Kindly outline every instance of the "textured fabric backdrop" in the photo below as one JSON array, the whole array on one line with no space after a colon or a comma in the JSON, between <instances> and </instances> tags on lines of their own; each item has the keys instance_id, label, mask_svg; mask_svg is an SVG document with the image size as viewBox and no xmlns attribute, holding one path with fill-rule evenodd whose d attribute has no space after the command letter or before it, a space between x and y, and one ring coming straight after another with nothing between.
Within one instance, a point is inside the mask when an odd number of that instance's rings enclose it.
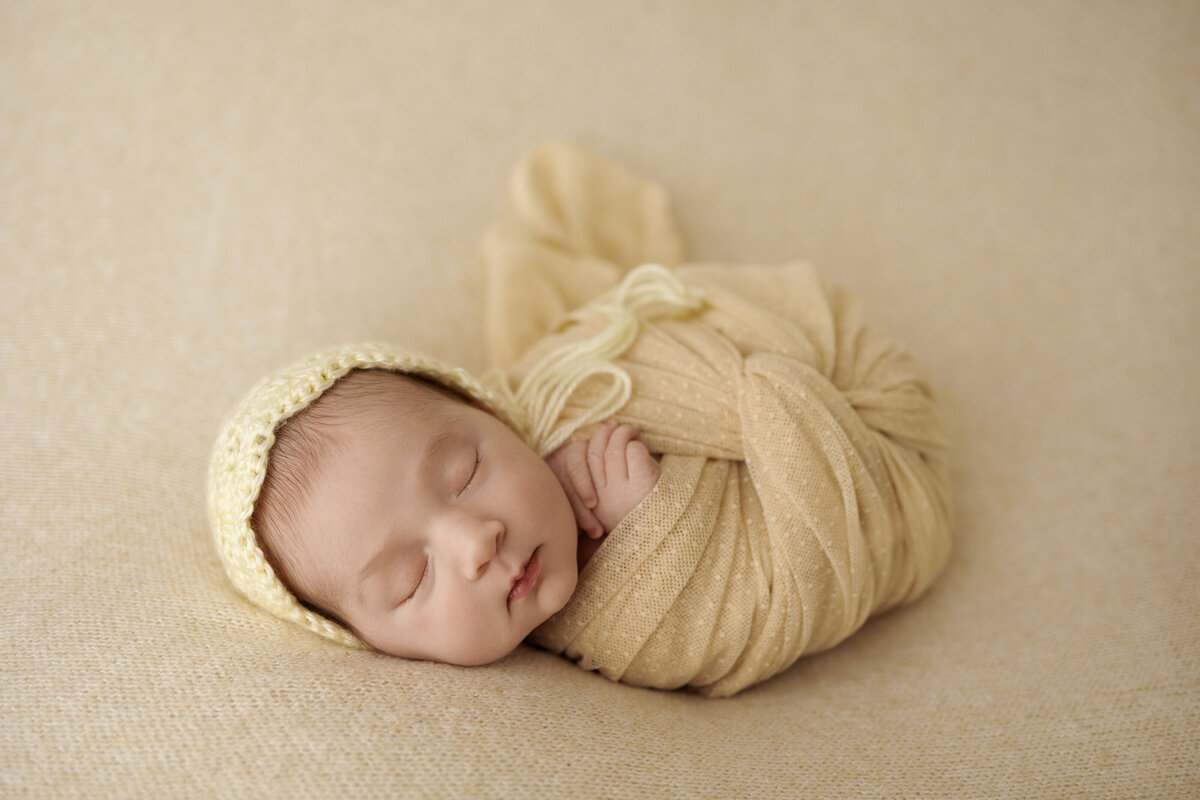
<instances>
[{"instance_id":1,"label":"textured fabric backdrop","mask_svg":"<svg viewBox=\"0 0 1200 800\"><path fill-rule=\"evenodd\" d=\"M1200 10L1193 2L826 3L561 2L122 2L0 2L0 543L0 795L7 797L525 795L569 796L1184 797L1200 794L1200 663L1196 499L1200 491L1200 216ZM206 531L202 476L220 419L259 375L316 347L345 340L392 339L477 370L484 363L477 237L501 209L507 168L537 140L561 135L659 180L670 190L695 259L769 262L803 258L867 299L869 317L911 344L932 375L955 443L956 543L949 569L923 601L874 621L845 644L727 702L619 686L531 648L480 670L411 663L330 646L248 607L225 582Z\"/></svg>"}]
</instances>

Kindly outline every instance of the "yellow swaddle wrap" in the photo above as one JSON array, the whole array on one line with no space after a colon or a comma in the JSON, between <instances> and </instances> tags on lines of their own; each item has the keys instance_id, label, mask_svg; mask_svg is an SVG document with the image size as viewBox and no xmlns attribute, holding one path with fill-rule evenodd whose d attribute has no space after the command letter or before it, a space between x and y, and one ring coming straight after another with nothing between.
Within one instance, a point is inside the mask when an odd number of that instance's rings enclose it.
<instances>
[{"instance_id":1,"label":"yellow swaddle wrap","mask_svg":"<svg viewBox=\"0 0 1200 800\"><path fill-rule=\"evenodd\" d=\"M663 688L691 687L704 694L724 697L778 673L803 655L832 647L856 631L870 616L919 597L944 566L950 547L950 501L945 449L930 391L907 347L863 324L859 299L825 282L806 264L775 266L685 264L668 273L659 266L630 270L645 260L676 265L683 252L662 187L568 146L543 146L518 167L514 180L515 218L492 230L483 247L491 282L488 328L502 392L518 398L529 420L543 418L542 450L591 433L600 407L612 418L641 426L641 439L660 459L662 474L651 494L611 533L581 573L578 589L566 607L535 631L533 641L617 681ZM595 351L597 342L608 346L603 363L570 364L574 354Z\"/></svg>"}]
</instances>

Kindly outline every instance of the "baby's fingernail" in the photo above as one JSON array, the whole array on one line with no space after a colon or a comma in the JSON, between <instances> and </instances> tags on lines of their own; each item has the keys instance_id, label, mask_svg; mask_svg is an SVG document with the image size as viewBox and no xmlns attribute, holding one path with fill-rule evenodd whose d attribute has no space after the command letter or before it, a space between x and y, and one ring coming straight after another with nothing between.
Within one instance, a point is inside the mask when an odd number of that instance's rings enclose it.
<instances>
[{"instance_id":1,"label":"baby's fingernail","mask_svg":"<svg viewBox=\"0 0 1200 800\"><path fill-rule=\"evenodd\" d=\"M594 497L590 497L584 500L585 507L589 509L595 508L597 504L597 499Z\"/></svg>"}]
</instances>

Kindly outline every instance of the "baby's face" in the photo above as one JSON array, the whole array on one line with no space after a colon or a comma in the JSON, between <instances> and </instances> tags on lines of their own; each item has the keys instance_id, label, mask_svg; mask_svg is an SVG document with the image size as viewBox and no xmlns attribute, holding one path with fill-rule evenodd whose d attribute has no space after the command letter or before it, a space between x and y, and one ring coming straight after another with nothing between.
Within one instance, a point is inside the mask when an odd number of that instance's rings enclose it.
<instances>
[{"instance_id":1,"label":"baby's face","mask_svg":"<svg viewBox=\"0 0 1200 800\"><path fill-rule=\"evenodd\" d=\"M326 586L334 609L370 646L397 656L465 665L487 664L509 653L536 627L564 606L577 586L577 528L569 500L549 467L512 430L486 411L419 386L406 388L348 414L336 427L340 444L332 447L316 471L302 515L297 552L306 562L292 580ZM413 405L415 390L430 395Z\"/></svg>"}]
</instances>

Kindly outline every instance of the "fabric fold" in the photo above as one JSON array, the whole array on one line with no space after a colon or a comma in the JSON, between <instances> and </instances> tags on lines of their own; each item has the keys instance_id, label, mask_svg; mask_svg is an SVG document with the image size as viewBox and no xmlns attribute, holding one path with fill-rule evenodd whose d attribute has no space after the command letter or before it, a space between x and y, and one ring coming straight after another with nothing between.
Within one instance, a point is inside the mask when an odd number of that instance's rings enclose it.
<instances>
[{"instance_id":1,"label":"fabric fold","mask_svg":"<svg viewBox=\"0 0 1200 800\"><path fill-rule=\"evenodd\" d=\"M661 476L655 488L608 537L581 573L578 590L566 607L535 631L531 641L617 681L666 689L687 686L707 695L727 696L780 672L803 655L830 648L857 631L870 616L919 597L944 566L950 547L950 508L945 446L929 386L904 344L864 324L861 301L841 288L826 284L807 263L778 265L684 264L652 280L677 281L702 302L671 315L641 317L636 336L611 362L612 369L627 377L632 391L613 418L642 426L642 440L660 460ZM532 237L560 248L591 248L572 257L526 265L546 286L568 281L556 272L604 262L615 276L630 271L613 260L613 241L633 242L651 252L647 231L664 231L662 215L632 226L626 237L588 221L621 219L657 204L610 209L605 203L655 195L624 170L613 176L603 162L557 147L550 156L528 159L517 203L530 221L509 248L515 253ZM559 294L560 316L503 371L513 387L604 330L611 317L601 296L570 310L567 295ZM572 438L587 438L596 427L587 416L609 391L604 380L581 381L553 411L560 426L580 422ZM510 262L492 263L488 267L511 273ZM508 297L508 312L518 311L515 292Z\"/></svg>"},{"instance_id":2,"label":"fabric fold","mask_svg":"<svg viewBox=\"0 0 1200 800\"><path fill-rule=\"evenodd\" d=\"M683 247L665 188L601 158L562 142L550 142L534 150L516 166L510 180L511 216L487 230L480 250L486 269L485 329L492 366L509 367L526 348L554 327L571 311L613 286L632 268L648 262L673 267L683 259Z\"/></svg>"}]
</instances>

